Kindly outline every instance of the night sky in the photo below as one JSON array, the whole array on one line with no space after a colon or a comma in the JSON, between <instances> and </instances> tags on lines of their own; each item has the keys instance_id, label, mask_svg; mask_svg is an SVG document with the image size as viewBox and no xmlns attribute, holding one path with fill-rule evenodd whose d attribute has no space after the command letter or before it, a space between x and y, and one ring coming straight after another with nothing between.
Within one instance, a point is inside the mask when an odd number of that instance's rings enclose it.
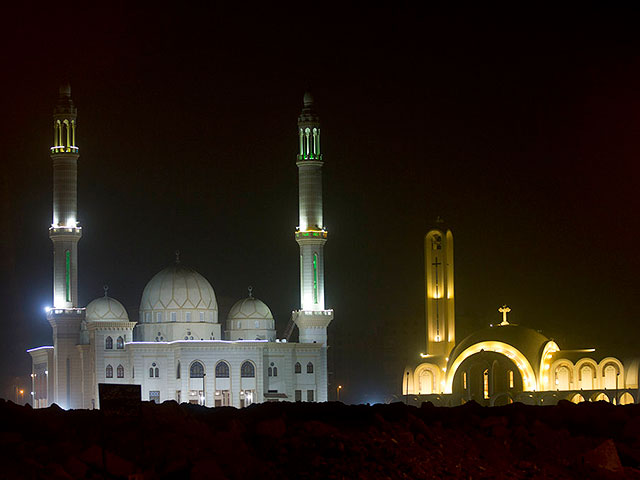
<instances>
[{"instance_id":1,"label":"night sky","mask_svg":"<svg viewBox=\"0 0 640 480\"><path fill-rule=\"evenodd\" d=\"M343 383L342 399L355 402L393 393L394 386L378 372L398 367L424 349L423 237L439 215L454 232L457 338L499 319L498 306L511 305L510 321L542 331L564 348L599 347L622 356L640 354L639 268L640 40L637 15L621 11L560 12L472 11L453 13L405 8L278 11L262 10L133 9L123 6L107 10L8 10L3 27L1 218L2 313L0 328L0 395L9 396L16 379L30 374L28 348L51 344L51 330L42 308L52 303L52 244L48 237L52 206L51 116L60 83L69 80L78 111L79 179L79 221L84 231L79 246L79 284L81 305L103 294L103 285L126 306L133 320L147 280L174 261L174 250L180 250L182 262L203 274L216 289L222 322L232 304L254 286L254 294L272 308L280 334L299 303L298 248L292 235L297 224L296 122L305 90L312 90L323 127L325 222L330 234L325 253L327 307L336 309L329 340L335 345L330 388ZM397 345L395 360L384 357L385 345Z\"/></svg>"}]
</instances>

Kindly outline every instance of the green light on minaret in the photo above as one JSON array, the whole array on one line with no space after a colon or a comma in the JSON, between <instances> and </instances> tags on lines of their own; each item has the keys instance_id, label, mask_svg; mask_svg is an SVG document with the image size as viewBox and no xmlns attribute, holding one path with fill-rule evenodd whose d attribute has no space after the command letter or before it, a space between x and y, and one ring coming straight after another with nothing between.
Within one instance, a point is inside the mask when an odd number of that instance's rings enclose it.
<instances>
[{"instance_id":1,"label":"green light on minaret","mask_svg":"<svg viewBox=\"0 0 640 480\"><path fill-rule=\"evenodd\" d=\"M71 255L69 250L65 250L65 281L66 299L67 303L71 301L71 281L70 277L71 273Z\"/></svg>"},{"instance_id":2,"label":"green light on minaret","mask_svg":"<svg viewBox=\"0 0 640 480\"><path fill-rule=\"evenodd\" d=\"M314 253L313 260L313 287L314 303L318 304L318 278L317 263L318 257L317 253Z\"/></svg>"}]
</instances>

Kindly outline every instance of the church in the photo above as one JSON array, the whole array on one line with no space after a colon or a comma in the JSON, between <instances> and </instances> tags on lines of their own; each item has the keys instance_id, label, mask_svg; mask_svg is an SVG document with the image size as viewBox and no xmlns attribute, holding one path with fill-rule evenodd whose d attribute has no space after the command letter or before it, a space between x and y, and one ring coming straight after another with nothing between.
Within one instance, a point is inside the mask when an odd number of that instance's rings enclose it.
<instances>
[{"instance_id":1,"label":"church","mask_svg":"<svg viewBox=\"0 0 640 480\"><path fill-rule=\"evenodd\" d=\"M325 308L324 289L324 247L328 234L323 222L322 177L323 156L320 147L320 124L311 94L304 94L302 111L298 118L298 132L299 224L294 233L300 252L300 308L293 311L283 339L276 338L275 320L268 306L253 296L251 286L246 298L239 299L224 318L220 319L215 291L207 279L192 268L181 263L178 252L174 263L162 269L150 279L142 291L138 319L132 319L122 304L105 290L104 295L83 306L78 303L78 244L82 236L82 226L78 223L77 172L79 149L76 142L77 110L72 100L70 85L63 85L53 115L53 144L50 152L53 168L53 219L48 231L53 245L53 305L47 309L47 319L52 328L53 344L27 350L32 359L32 406L41 409L55 403L66 409L99 408L98 385L105 383L141 385L142 400L159 402L172 400L210 406L242 406L271 401L302 401L315 402L327 400L327 328L333 318L333 310ZM287 341L297 326L299 342Z\"/></svg>"},{"instance_id":2,"label":"church","mask_svg":"<svg viewBox=\"0 0 640 480\"><path fill-rule=\"evenodd\" d=\"M537 330L508 322L508 315L511 310L506 304L498 308L496 322L456 342L455 317L453 234L439 218L436 226L427 233L424 239L425 279L426 351L405 367L402 380L402 394L406 401L418 404L426 400L438 405L456 406L472 400L486 406L503 405L515 402L538 405L552 405L563 399L577 403L587 401L605 401L617 404L638 403L640 358L621 359L593 348L566 350Z\"/></svg>"}]
</instances>

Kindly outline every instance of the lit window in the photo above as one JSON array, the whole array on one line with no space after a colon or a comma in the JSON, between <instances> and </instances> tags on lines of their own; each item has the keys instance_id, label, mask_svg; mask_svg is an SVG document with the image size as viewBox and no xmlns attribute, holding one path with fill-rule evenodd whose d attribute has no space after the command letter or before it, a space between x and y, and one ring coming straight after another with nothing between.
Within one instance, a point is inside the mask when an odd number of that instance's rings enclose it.
<instances>
[{"instance_id":1,"label":"lit window","mask_svg":"<svg viewBox=\"0 0 640 480\"><path fill-rule=\"evenodd\" d=\"M514 374L513 370L510 370L509 373L509 388L514 388Z\"/></svg>"},{"instance_id":2,"label":"lit window","mask_svg":"<svg viewBox=\"0 0 640 480\"><path fill-rule=\"evenodd\" d=\"M113 341L112 337L108 336L107 336L105 340L105 349L113 349Z\"/></svg>"},{"instance_id":3,"label":"lit window","mask_svg":"<svg viewBox=\"0 0 640 480\"><path fill-rule=\"evenodd\" d=\"M314 372L314 368L312 363L310 361L307 365L307 373L312 373Z\"/></svg>"},{"instance_id":4,"label":"lit window","mask_svg":"<svg viewBox=\"0 0 640 480\"><path fill-rule=\"evenodd\" d=\"M467 390L467 373L465 372L463 372L463 389Z\"/></svg>"},{"instance_id":5,"label":"lit window","mask_svg":"<svg viewBox=\"0 0 640 480\"><path fill-rule=\"evenodd\" d=\"M255 369L252 363L248 361L245 361L241 366L241 377L244 378L254 378L255 376Z\"/></svg>"},{"instance_id":6,"label":"lit window","mask_svg":"<svg viewBox=\"0 0 640 480\"><path fill-rule=\"evenodd\" d=\"M483 373L483 398L488 400L489 396L489 373L487 368Z\"/></svg>"},{"instance_id":7,"label":"lit window","mask_svg":"<svg viewBox=\"0 0 640 480\"><path fill-rule=\"evenodd\" d=\"M124 368L122 365L118 365L117 370L117 378L124 378Z\"/></svg>"},{"instance_id":8,"label":"lit window","mask_svg":"<svg viewBox=\"0 0 640 480\"><path fill-rule=\"evenodd\" d=\"M229 378L230 376L230 372L229 365L224 361L220 361L216 366L215 370L215 374L216 378Z\"/></svg>"},{"instance_id":9,"label":"lit window","mask_svg":"<svg viewBox=\"0 0 640 480\"><path fill-rule=\"evenodd\" d=\"M296 374L300 374L301 372L301 364L299 362L296 362L295 366L294 364L294 371Z\"/></svg>"},{"instance_id":10,"label":"lit window","mask_svg":"<svg viewBox=\"0 0 640 480\"><path fill-rule=\"evenodd\" d=\"M106 378L113 378L113 368L111 365L107 365L106 370Z\"/></svg>"},{"instance_id":11,"label":"lit window","mask_svg":"<svg viewBox=\"0 0 640 480\"><path fill-rule=\"evenodd\" d=\"M314 303L317 304L318 302L318 254L314 252L313 257L313 293Z\"/></svg>"},{"instance_id":12,"label":"lit window","mask_svg":"<svg viewBox=\"0 0 640 480\"><path fill-rule=\"evenodd\" d=\"M119 349L124 349L124 341L123 337L119 336L116 341L116 348Z\"/></svg>"}]
</instances>

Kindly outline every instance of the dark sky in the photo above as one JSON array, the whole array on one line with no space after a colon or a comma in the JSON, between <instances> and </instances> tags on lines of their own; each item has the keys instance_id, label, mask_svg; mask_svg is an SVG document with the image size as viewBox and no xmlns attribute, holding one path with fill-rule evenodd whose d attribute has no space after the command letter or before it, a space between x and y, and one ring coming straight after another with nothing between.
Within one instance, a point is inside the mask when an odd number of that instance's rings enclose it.
<instances>
[{"instance_id":1,"label":"dark sky","mask_svg":"<svg viewBox=\"0 0 640 480\"><path fill-rule=\"evenodd\" d=\"M336 309L331 335L355 346L334 365L334 380L348 385L342 395L354 402L373 390L388 391L393 388L378 379L385 336L424 338L422 238L439 214L455 232L457 338L498 319L497 307L506 302L512 307L511 321L540 330L566 348L593 346L636 355L640 324L638 273L640 118L640 43L635 12L601 10L577 12L460 11L456 13L405 8L273 11L176 8L151 10L117 6L109 10L14 10L7 13L3 32L2 223L2 295L5 308L0 325L0 381L4 391L31 369L27 348L51 343L51 332L42 308L51 303L52 248L47 229L51 221L51 115L60 83L69 79L79 114L79 220L84 230L80 246L80 298L83 305L101 294L105 283L134 318L145 283L181 250L181 259L208 278L218 295L221 321L249 284L273 310L280 332L298 303L298 248L292 236L297 222L296 120L306 88L313 92L323 125L325 220L331 236L325 249L327 306ZM406 347L408 359L419 347Z\"/></svg>"}]
</instances>

